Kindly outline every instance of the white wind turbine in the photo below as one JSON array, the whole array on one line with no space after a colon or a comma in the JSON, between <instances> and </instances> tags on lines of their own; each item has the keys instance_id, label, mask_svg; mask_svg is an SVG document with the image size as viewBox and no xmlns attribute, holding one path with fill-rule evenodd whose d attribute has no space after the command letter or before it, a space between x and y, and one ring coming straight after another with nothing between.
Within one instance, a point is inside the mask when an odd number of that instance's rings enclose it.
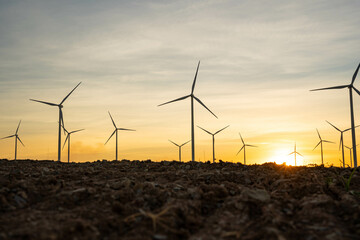
<instances>
[{"instance_id":1,"label":"white wind turbine","mask_svg":"<svg viewBox=\"0 0 360 240\"><path fill-rule=\"evenodd\" d=\"M328 143L335 143L330 141L324 140L322 139L318 130L319 129L316 129L317 131L318 136L320 140L319 143L315 146L313 150L315 150L320 144L321 150L321 159L322 165L324 164L323 161L323 142Z\"/></svg>"},{"instance_id":2,"label":"white wind turbine","mask_svg":"<svg viewBox=\"0 0 360 240\"><path fill-rule=\"evenodd\" d=\"M212 133L209 131L199 126L198 127L204 131L212 136L212 140L213 156L213 163L215 163L215 158L216 160L215 155L215 135L219 133L230 126L230 125L227 126L219 130L214 133Z\"/></svg>"},{"instance_id":3,"label":"white wind turbine","mask_svg":"<svg viewBox=\"0 0 360 240\"><path fill-rule=\"evenodd\" d=\"M239 134L239 135L243 144L243 145L236 155L238 155L243 149L244 151L244 165L246 165L246 147L256 147L258 146L247 144L245 143L240 133Z\"/></svg>"},{"instance_id":4,"label":"white wind turbine","mask_svg":"<svg viewBox=\"0 0 360 240\"><path fill-rule=\"evenodd\" d=\"M117 128L117 127L110 113L111 112L108 112L113 124L115 128L114 132L113 132L109 138L105 143L106 146L106 143L110 140L112 136L116 133L116 160L118 160L118 132L119 130L126 131L135 131L137 130L122 128Z\"/></svg>"},{"instance_id":5,"label":"white wind turbine","mask_svg":"<svg viewBox=\"0 0 360 240\"><path fill-rule=\"evenodd\" d=\"M182 146L183 146L189 142L192 140L190 140L188 141L180 145L179 145L174 142L170 140L168 140L179 148L179 160L181 163L181 150Z\"/></svg>"},{"instance_id":6,"label":"white wind turbine","mask_svg":"<svg viewBox=\"0 0 360 240\"><path fill-rule=\"evenodd\" d=\"M59 108L59 116L58 137L58 160L60 163L61 159L61 124L63 124L63 115L62 111L63 105L62 105L65 101L72 93L81 83L81 82L77 84L77 85L62 101L58 104L42 101L31 99L29 100L45 104L52 106L55 106Z\"/></svg>"},{"instance_id":7,"label":"white wind turbine","mask_svg":"<svg viewBox=\"0 0 360 240\"><path fill-rule=\"evenodd\" d=\"M82 129L71 131L70 132L62 125L63 128L67 135L67 136L64 142L63 149L65 146L66 142L68 142L68 164L70 161L70 146L71 138L71 134L85 130L86 129Z\"/></svg>"},{"instance_id":8,"label":"white wind turbine","mask_svg":"<svg viewBox=\"0 0 360 240\"><path fill-rule=\"evenodd\" d=\"M199 60L197 67L195 76L193 82L192 89L190 94L174 100L158 105L159 106L160 106L174 102L178 101L183 100L190 97L191 101L191 134L192 154L192 161L195 161L195 147L194 120L194 99L210 112L212 114L217 118L217 116L207 107L206 107L204 103L194 95L194 92L197 76L198 73L200 62Z\"/></svg>"},{"instance_id":9,"label":"white wind turbine","mask_svg":"<svg viewBox=\"0 0 360 240\"><path fill-rule=\"evenodd\" d=\"M351 125L352 139L353 153L354 163L354 167L357 167L357 155L356 146L355 148L356 144L355 123L354 117L353 100L353 95L352 89L360 95L360 91L353 86L355 80L358 73L359 67L360 69L360 63L353 75L351 83L347 85L343 85L331 87L317 89L309 90L312 91L324 90L337 89L349 88L350 111Z\"/></svg>"},{"instance_id":10,"label":"white wind turbine","mask_svg":"<svg viewBox=\"0 0 360 240\"><path fill-rule=\"evenodd\" d=\"M302 155L296 151L296 144L295 142L294 152L293 152L288 155L294 154L295 160L295 167L297 163L296 162L296 156L297 154L301 156L304 156Z\"/></svg>"},{"instance_id":11,"label":"white wind turbine","mask_svg":"<svg viewBox=\"0 0 360 240\"><path fill-rule=\"evenodd\" d=\"M25 146L20 139L18 135L18 133L19 127L21 123L21 119L16 130L15 134L13 135L12 135L2 138L3 139L14 137L15 137L15 156L14 160L17 160L17 140L19 140L21 144L25 147Z\"/></svg>"}]
</instances>

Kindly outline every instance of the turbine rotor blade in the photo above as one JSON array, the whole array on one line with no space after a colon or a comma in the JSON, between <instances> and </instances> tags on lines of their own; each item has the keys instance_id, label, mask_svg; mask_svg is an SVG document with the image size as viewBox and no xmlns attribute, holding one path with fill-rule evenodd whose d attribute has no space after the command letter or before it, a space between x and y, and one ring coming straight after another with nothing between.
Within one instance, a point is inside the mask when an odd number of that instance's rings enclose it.
<instances>
[{"instance_id":1,"label":"turbine rotor blade","mask_svg":"<svg viewBox=\"0 0 360 240\"><path fill-rule=\"evenodd\" d=\"M299 154L301 153L295 152L295 154L297 154L303 157L303 155Z\"/></svg>"},{"instance_id":2,"label":"turbine rotor blade","mask_svg":"<svg viewBox=\"0 0 360 240\"><path fill-rule=\"evenodd\" d=\"M170 142L179 147L181 147L179 145L174 142L170 140L167 140Z\"/></svg>"},{"instance_id":3,"label":"turbine rotor blade","mask_svg":"<svg viewBox=\"0 0 360 240\"><path fill-rule=\"evenodd\" d=\"M3 139L10 138L15 136L17 135L11 135L6 137L0 138Z\"/></svg>"},{"instance_id":4,"label":"turbine rotor blade","mask_svg":"<svg viewBox=\"0 0 360 240\"><path fill-rule=\"evenodd\" d=\"M70 134L78 132L85 130L86 129L78 129L80 130L75 130L71 132L70 133Z\"/></svg>"},{"instance_id":5,"label":"turbine rotor blade","mask_svg":"<svg viewBox=\"0 0 360 240\"><path fill-rule=\"evenodd\" d=\"M114 130L114 131L105 143L104 145L106 145L106 144L111 138L115 133L117 130Z\"/></svg>"},{"instance_id":6,"label":"turbine rotor blade","mask_svg":"<svg viewBox=\"0 0 360 240\"><path fill-rule=\"evenodd\" d=\"M243 144L245 145L244 141L239 131L239 135Z\"/></svg>"},{"instance_id":7,"label":"turbine rotor blade","mask_svg":"<svg viewBox=\"0 0 360 240\"><path fill-rule=\"evenodd\" d=\"M321 140L324 142L329 143L336 143L334 142L325 140Z\"/></svg>"},{"instance_id":8,"label":"turbine rotor blade","mask_svg":"<svg viewBox=\"0 0 360 240\"><path fill-rule=\"evenodd\" d=\"M62 105L65 101L72 93L81 83L80 81L73 90L61 101L60 105Z\"/></svg>"},{"instance_id":9,"label":"turbine rotor blade","mask_svg":"<svg viewBox=\"0 0 360 240\"><path fill-rule=\"evenodd\" d=\"M38 100L30 99L29 100L41 103L53 106L58 106L60 105L56 104L48 102Z\"/></svg>"},{"instance_id":10,"label":"turbine rotor blade","mask_svg":"<svg viewBox=\"0 0 360 240\"><path fill-rule=\"evenodd\" d=\"M236 155L237 155L241 152L244 147L245 149L245 145L243 145L241 149L238 151Z\"/></svg>"},{"instance_id":11,"label":"turbine rotor blade","mask_svg":"<svg viewBox=\"0 0 360 240\"><path fill-rule=\"evenodd\" d=\"M341 130L328 121L327 120L325 121L333 127L340 132L343 132ZM351 128L350 127L350 129L351 129Z\"/></svg>"},{"instance_id":12,"label":"turbine rotor blade","mask_svg":"<svg viewBox=\"0 0 360 240\"><path fill-rule=\"evenodd\" d=\"M207 133L211 135L214 135L212 133L205 129L199 126L196 126L201 129Z\"/></svg>"},{"instance_id":13,"label":"turbine rotor blade","mask_svg":"<svg viewBox=\"0 0 360 240\"><path fill-rule=\"evenodd\" d=\"M339 147L339 151L341 148L342 143L343 145L343 134L341 134Z\"/></svg>"},{"instance_id":14,"label":"turbine rotor blade","mask_svg":"<svg viewBox=\"0 0 360 240\"><path fill-rule=\"evenodd\" d=\"M323 88L309 90L312 91L327 90L334 89L340 89L352 86L350 85L340 85L342 86L338 86Z\"/></svg>"},{"instance_id":15,"label":"turbine rotor blade","mask_svg":"<svg viewBox=\"0 0 360 240\"><path fill-rule=\"evenodd\" d=\"M24 147L25 147L25 146L21 140L18 136L16 136L17 138Z\"/></svg>"},{"instance_id":16,"label":"turbine rotor blade","mask_svg":"<svg viewBox=\"0 0 360 240\"><path fill-rule=\"evenodd\" d=\"M356 88L353 86L352 87L357 93L358 94L360 95L360 91Z\"/></svg>"},{"instance_id":17,"label":"turbine rotor blade","mask_svg":"<svg viewBox=\"0 0 360 240\"><path fill-rule=\"evenodd\" d=\"M108 112L110 117L115 128L117 128L115 123L109 111Z\"/></svg>"},{"instance_id":18,"label":"turbine rotor blade","mask_svg":"<svg viewBox=\"0 0 360 240\"><path fill-rule=\"evenodd\" d=\"M205 108L213 115L217 118L218 118L209 108L205 106L205 105L201 100L194 96L193 96L195 99L196 100Z\"/></svg>"},{"instance_id":19,"label":"turbine rotor blade","mask_svg":"<svg viewBox=\"0 0 360 240\"><path fill-rule=\"evenodd\" d=\"M65 146L67 141L68 141L68 139L70 135L71 134L67 134L67 136L64 142L63 148L62 148L63 150Z\"/></svg>"},{"instance_id":20,"label":"turbine rotor blade","mask_svg":"<svg viewBox=\"0 0 360 240\"><path fill-rule=\"evenodd\" d=\"M319 132L317 128L316 131L317 129L317 133L318 135L320 140L322 140Z\"/></svg>"},{"instance_id":21,"label":"turbine rotor blade","mask_svg":"<svg viewBox=\"0 0 360 240\"><path fill-rule=\"evenodd\" d=\"M314 147L313 152L321 143L321 141L319 141L319 143Z\"/></svg>"},{"instance_id":22,"label":"turbine rotor blade","mask_svg":"<svg viewBox=\"0 0 360 240\"><path fill-rule=\"evenodd\" d=\"M17 134L19 129L20 123L21 125L21 121L20 119L18 126L16 130L16 133L14 134Z\"/></svg>"},{"instance_id":23,"label":"turbine rotor blade","mask_svg":"<svg viewBox=\"0 0 360 240\"><path fill-rule=\"evenodd\" d=\"M61 123L64 127L64 125L63 113L61 107L59 107L60 111L60 117ZM64 130L64 135L67 131L65 133L65 127Z\"/></svg>"},{"instance_id":24,"label":"turbine rotor blade","mask_svg":"<svg viewBox=\"0 0 360 240\"><path fill-rule=\"evenodd\" d=\"M253 147L259 147L255 145L246 144L246 146Z\"/></svg>"},{"instance_id":25,"label":"turbine rotor blade","mask_svg":"<svg viewBox=\"0 0 360 240\"><path fill-rule=\"evenodd\" d=\"M123 128L117 128L117 130L131 131L135 131L137 130Z\"/></svg>"},{"instance_id":26,"label":"turbine rotor blade","mask_svg":"<svg viewBox=\"0 0 360 240\"><path fill-rule=\"evenodd\" d=\"M214 133L214 135L215 135L229 127L230 125L227 126L221 129Z\"/></svg>"},{"instance_id":27,"label":"turbine rotor blade","mask_svg":"<svg viewBox=\"0 0 360 240\"><path fill-rule=\"evenodd\" d=\"M181 147L190 142L192 140L190 140L186 142L179 146Z\"/></svg>"},{"instance_id":28,"label":"turbine rotor blade","mask_svg":"<svg viewBox=\"0 0 360 240\"><path fill-rule=\"evenodd\" d=\"M191 96L192 95L186 95L188 96L181 97L177 99L166 102L159 105L157 106L162 106L170 103L178 101L183 100Z\"/></svg>"},{"instance_id":29,"label":"turbine rotor blade","mask_svg":"<svg viewBox=\"0 0 360 240\"><path fill-rule=\"evenodd\" d=\"M360 62L355 72L354 73L351 84L351 86L354 82L358 73L360 66Z\"/></svg>"},{"instance_id":30,"label":"turbine rotor blade","mask_svg":"<svg viewBox=\"0 0 360 240\"><path fill-rule=\"evenodd\" d=\"M292 153L288 154L289 155L296 153L297 152L290 152Z\"/></svg>"},{"instance_id":31,"label":"turbine rotor blade","mask_svg":"<svg viewBox=\"0 0 360 240\"><path fill-rule=\"evenodd\" d=\"M192 88L191 94L193 94L194 91L197 78L199 66L200 65L200 61L199 60L197 67L196 72L193 83Z\"/></svg>"}]
</instances>

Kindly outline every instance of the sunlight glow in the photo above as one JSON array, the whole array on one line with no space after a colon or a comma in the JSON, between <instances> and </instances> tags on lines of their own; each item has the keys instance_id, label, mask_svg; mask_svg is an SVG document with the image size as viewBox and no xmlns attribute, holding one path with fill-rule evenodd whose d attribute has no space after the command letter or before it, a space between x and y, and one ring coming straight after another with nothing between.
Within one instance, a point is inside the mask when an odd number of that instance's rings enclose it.
<instances>
[{"instance_id":1,"label":"sunlight glow","mask_svg":"<svg viewBox=\"0 0 360 240\"><path fill-rule=\"evenodd\" d=\"M282 164L284 163L289 166L295 166L295 159L293 154L291 155L288 154L291 152L291 149L276 149L273 154L272 157L270 157L268 161L270 162L274 162L277 164ZM296 166L304 165L304 159L302 156L298 155L296 156L297 162Z\"/></svg>"}]
</instances>

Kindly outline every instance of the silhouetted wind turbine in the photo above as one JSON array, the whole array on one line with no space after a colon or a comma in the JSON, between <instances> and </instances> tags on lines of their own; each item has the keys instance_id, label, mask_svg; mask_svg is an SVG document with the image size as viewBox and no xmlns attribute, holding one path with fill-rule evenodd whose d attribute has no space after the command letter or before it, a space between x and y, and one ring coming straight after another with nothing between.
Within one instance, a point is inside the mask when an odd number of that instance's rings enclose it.
<instances>
[{"instance_id":1,"label":"silhouetted wind turbine","mask_svg":"<svg viewBox=\"0 0 360 240\"><path fill-rule=\"evenodd\" d=\"M317 131L318 136L320 140L318 144L315 146L313 150L315 150L320 144L321 148L321 159L322 165L324 164L323 161L323 142L330 143L335 143L330 141L324 140L322 139L318 130L319 129L316 129Z\"/></svg>"},{"instance_id":2,"label":"silhouetted wind turbine","mask_svg":"<svg viewBox=\"0 0 360 240\"><path fill-rule=\"evenodd\" d=\"M71 134L85 130L86 129L81 129L68 132L70 131L66 131L68 130L63 126L65 125L62 125L63 128L67 135L67 136L64 142L63 148L64 148L67 141L68 141L68 164L70 160L70 148Z\"/></svg>"},{"instance_id":3,"label":"silhouetted wind turbine","mask_svg":"<svg viewBox=\"0 0 360 240\"><path fill-rule=\"evenodd\" d=\"M352 147L349 147L345 145L346 148L350 150L350 157L349 155L350 159L349 157L350 163L350 165L351 169L353 165L352 162ZM357 146L359 145L358 143Z\"/></svg>"},{"instance_id":4,"label":"silhouetted wind turbine","mask_svg":"<svg viewBox=\"0 0 360 240\"><path fill-rule=\"evenodd\" d=\"M199 60L197 67L195 76L193 82L192 89L190 94L180 98L158 105L159 106L160 106L174 102L178 101L183 100L189 97L191 98L191 132L192 152L192 161L195 161L195 143L194 124L194 99L210 112L212 114L217 118L217 116L207 107L206 107L204 103L194 95L194 92L197 76L198 73L200 62Z\"/></svg>"},{"instance_id":5,"label":"silhouetted wind turbine","mask_svg":"<svg viewBox=\"0 0 360 240\"><path fill-rule=\"evenodd\" d=\"M21 144L25 147L25 146L22 142L18 135L19 125L20 127L21 121L20 119L18 126L14 135L12 135L2 138L3 139L14 137L15 137L15 159L13 160L17 160L17 140L19 140Z\"/></svg>"},{"instance_id":6,"label":"silhouetted wind turbine","mask_svg":"<svg viewBox=\"0 0 360 240\"><path fill-rule=\"evenodd\" d=\"M243 145L236 155L238 155L243 149L244 151L244 165L246 165L246 149L247 145L249 147L258 147L254 145L245 144L245 143L240 133L239 134L239 135L243 144Z\"/></svg>"},{"instance_id":7,"label":"silhouetted wind turbine","mask_svg":"<svg viewBox=\"0 0 360 240\"><path fill-rule=\"evenodd\" d=\"M344 149L343 134L343 133L348 131L352 129L350 128L343 130L341 130L334 125L328 121L326 119L326 122L332 126L334 128L341 133L340 140L339 151L341 147L342 151L342 154L343 166L345 169L345 164ZM356 125L358 126L355 126L356 129L359 125Z\"/></svg>"},{"instance_id":8,"label":"silhouetted wind turbine","mask_svg":"<svg viewBox=\"0 0 360 240\"><path fill-rule=\"evenodd\" d=\"M293 152L288 155L294 154L295 160L295 167L296 165L296 154L300 155L301 157L302 155L296 151L296 144L295 142L294 152Z\"/></svg>"},{"instance_id":9,"label":"silhouetted wind turbine","mask_svg":"<svg viewBox=\"0 0 360 240\"><path fill-rule=\"evenodd\" d=\"M118 160L118 130L129 131L135 131L137 130L122 128L117 128L117 127L110 113L111 112L108 112L113 124L115 128L114 132L113 132L109 138L105 143L106 146L106 143L110 140L112 136L116 133L116 160Z\"/></svg>"},{"instance_id":10,"label":"silhouetted wind turbine","mask_svg":"<svg viewBox=\"0 0 360 240\"><path fill-rule=\"evenodd\" d=\"M199 126L198 127L207 133L211 135L212 135L212 139L213 155L213 164L215 161L215 135L219 133L225 129L231 125L229 125L221 129L214 133L212 133Z\"/></svg>"},{"instance_id":11,"label":"silhouetted wind turbine","mask_svg":"<svg viewBox=\"0 0 360 240\"><path fill-rule=\"evenodd\" d=\"M179 145L174 142L170 140L168 140L179 148L179 160L181 163L181 147L185 145L186 144L192 140L190 140L188 141L180 145Z\"/></svg>"},{"instance_id":12,"label":"silhouetted wind turbine","mask_svg":"<svg viewBox=\"0 0 360 240\"><path fill-rule=\"evenodd\" d=\"M360 96L360 91L353 86L355 79L358 73L359 67L360 69L360 64L359 64L352 78L351 84L347 85L343 85L325 88L315 89L309 91L313 91L323 90L336 89L340 89L347 88L349 89L350 105L350 110L352 137L352 143L354 149L353 151L354 163L354 167L357 167L357 157L356 146L355 148L356 144L355 125L354 114L353 105L353 101L352 90L355 90Z\"/></svg>"},{"instance_id":13,"label":"silhouetted wind turbine","mask_svg":"<svg viewBox=\"0 0 360 240\"><path fill-rule=\"evenodd\" d=\"M81 83L81 82L76 85L76 87L59 103L61 104L58 104L42 101L31 99L29 100L33 101L49 105L51 106L55 106L59 108L59 119L58 136L58 160L60 163L61 159L61 124L64 124L63 118L63 114L62 111L63 105L62 105L65 101L72 93Z\"/></svg>"}]
</instances>

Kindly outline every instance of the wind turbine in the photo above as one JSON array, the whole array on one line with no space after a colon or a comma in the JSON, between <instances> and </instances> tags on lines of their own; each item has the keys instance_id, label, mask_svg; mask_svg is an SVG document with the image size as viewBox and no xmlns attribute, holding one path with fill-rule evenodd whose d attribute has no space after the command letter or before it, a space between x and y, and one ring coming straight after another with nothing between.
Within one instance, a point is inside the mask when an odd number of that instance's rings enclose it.
<instances>
[{"instance_id":1,"label":"wind turbine","mask_svg":"<svg viewBox=\"0 0 360 240\"><path fill-rule=\"evenodd\" d=\"M243 149L244 151L244 165L246 165L246 149L247 145L249 147L258 147L254 145L245 144L245 143L240 133L239 134L239 135L243 144L243 145L236 155L238 155Z\"/></svg>"},{"instance_id":2,"label":"wind turbine","mask_svg":"<svg viewBox=\"0 0 360 240\"><path fill-rule=\"evenodd\" d=\"M63 109L63 104L65 101L72 93L81 83L81 82L76 85L76 86L62 101L58 104L42 101L31 99L29 100L45 104L52 106L55 106L59 108L59 119L58 136L58 160L60 163L61 159L61 124L64 124L63 118L62 107Z\"/></svg>"},{"instance_id":3,"label":"wind turbine","mask_svg":"<svg viewBox=\"0 0 360 240\"><path fill-rule=\"evenodd\" d=\"M324 90L335 89L340 89L347 88L349 89L350 107L351 126L352 138L353 151L354 165L355 169L357 166L357 159L356 144L355 125L354 114L353 105L353 101L352 90L355 90L360 96L360 91L353 86L355 79L358 73L358 71L360 67L360 62L356 70L353 75L351 83L348 85L343 85L331 87L317 89L309 90L312 91Z\"/></svg>"},{"instance_id":4,"label":"wind turbine","mask_svg":"<svg viewBox=\"0 0 360 240\"><path fill-rule=\"evenodd\" d=\"M334 128L341 133L340 140L339 150L341 147L342 151L342 154L343 166L345 169L345 164L344 149L343 134L343 133L348 131L352 129L350 128L343 130L341 130L334 125L328 121L325 121L329 124ZM360 125L356 125L358 126L355 126L356 129Z\"/></svg>"},{"instance_id":5,"label":"wind turbine","mask_svg":"<svg viewBox=\"0 0 360 240\"><path fill-rule=\"evenodd\" d=\"M346 148L350 150L350 157L349 155L350 159L349 157L350 161L350 165L351 169L353 165L352 162L352 147L349 147L345 145ZM358 143L357 147L359 145Z\"/></svg>"},{"instance_id":6,"label":"wind turbine","mask_svg":"<svg viewBox=\"0 0 360 240\"><path fill-rule=\"evenodd\" d=\"M179 160L181 163L181 147L185 145L186 144L192 140L190 140L188 141L180 145L179 145L174 142L170 140L168 140L179 148Z\"/></svg>"},{"instance_id":7,"label":"wind turbine","mask_svg":"<svg viewBox=\"0 0 360 240\"><path fill-rule=\"evenodd\" d=\"M64 126L63 124L62 126L63 128L67 135L67 136L64 143L63 148L64 148L67 141L68 141L68 164L70 160L70 146L71 134L85 130L85 129L74 130L74 131L69 132Z\"/></svg>"},{"instance_id":8,"label":"wind turbine","mask_svg":"<svg viewBox=\"0 0 360 240\"><path fill-rule=\"evenodd\" d=\"M318 144L317 144L313 150L315 150L320 144L321 150L321 159L322 165L324 164L323 161L323 142L330 143L335 143L330 141L324 140L322 139L318 130L319 129L316 129L317 131L318 136L320 140Z\"/></svg>"},{"instance_id":9,"label":"wind turbine","mask_svg":"<svg viewBox=\"0 0 360 240\"><path fill-rule=\"evenodd\" d=\"M17 140L19 140L21 144L25 147L25 146L22 142L18 135L19 125L20 127L21 121L20 119L18 126L14 135L11 135L0 139L12 138L10 137L15 137L15 159L13 160L17 160Z\"/></svg>"},{"instance_id":10,"label":"wind turbine","mask_svg":"<svg viewBox=\"0 0 360 240\"><path fill-rule=\"evenodd\" d=\"M113 132L109 138L105 143L106 146L106 143L110 140L112 136L116 133L116 160L118 160L118 132L119 130L128 131L135 131L137 130L122 128L117 128L117 127L110 113L111 112L108 112L113 124L115 128L114 132Z\"/></svg>"},{"instance_id":11,"label":"wind turbine","mask_svg":"<svg viewBox=\"0 0 360 240\"><path fill-rule=\"evenodd\" d=\"M296 144L295 142L294 152L293 152L288 155L294 154L295 160L295 167L296 165L296 154L301 155L299 156L304 156L302 155L296 151Z\"/></svg>"},{"instance_id":12,"label":"wind turbine","mask_svg":"<svg viewBox=\"0 0 360 240\"><path fill-rule=\"evenodd\" d=\"M214 133L212 133L199 126L198 127L207 133L211 135L212 135L212 139L213 155L213 163L215 163L215 135L219 133L225 129L231 125L229 125L221 129Z\"/></svg>"},{"instance_id":13,"label":"wind turbine","mask_svg":"<svg viewBox=\"0 0 360 240\"><path fill-rule=\"evenodd\" d=\"M192 89L190 94L165 103L158 105L159 106L165 105L170 103L178 101L183 100L189 97L191 98L191 132L192 152L192 161L195 161L195 143L194 124L194 99L210 112L212 114L217 118L217 116L207 107L206 107L204 103L194 95L194 92L197 76L198 73L200 62L199 60L197 67L195 76L193 82Z\"/></svg>"}]
</instances>

